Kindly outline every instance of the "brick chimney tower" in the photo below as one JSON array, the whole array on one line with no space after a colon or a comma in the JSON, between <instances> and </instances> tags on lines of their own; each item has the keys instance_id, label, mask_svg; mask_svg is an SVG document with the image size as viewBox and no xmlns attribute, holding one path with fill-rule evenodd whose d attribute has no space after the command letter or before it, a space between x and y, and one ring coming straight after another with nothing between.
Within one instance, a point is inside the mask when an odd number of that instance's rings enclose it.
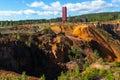
<instances>
[{"instance_id":1,"label":"brick chimney tower","mask_svg":"<svg viewBox=\"0 0 120 80\"><path fill-rule=\"evenodd\" d=\"M66 22L67 20L67 8L66 7L62 7L62 22Z\"/></svg>"}]
</instances>

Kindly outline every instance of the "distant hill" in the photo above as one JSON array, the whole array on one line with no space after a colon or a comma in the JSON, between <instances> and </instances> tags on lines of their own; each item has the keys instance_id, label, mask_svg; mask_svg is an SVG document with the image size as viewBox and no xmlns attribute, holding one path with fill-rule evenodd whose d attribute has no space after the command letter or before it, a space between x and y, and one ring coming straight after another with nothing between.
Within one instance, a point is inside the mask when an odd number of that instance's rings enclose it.
<instances>
[{"instance_id":1,"label":"distant hill","mask_svg":"<svg viewBox=\"0 0 120 80\"><path fill-rule=\"evenodd\" d=\"M68 16L68 21L76 21L74 22L78 21L77 22L81 20L82 18L86 18L88 22L101 21L107 21L116 20L120 20L120 12L103 12L105 13L101 13L87 14L77 16L69 17Z\"/></svg>"},{"instance_id":2,"label":"distant hill","mask_svg":"<svg viewBox=\"0 0 120 80\"><path fill-rule=\"evenodd\" d=\"M101 13L87 14L75 16L69 16L67 19L68 22L87 22L102 21L107 21L116 20L120 20L120 12L103 12L105 13ZM57 17L59 18L54 18L47 20L49 19L40 19L26 20L12 21L0 21L0 27L13 26L21 25L30 24L38 24L42 23L55 22L61 22L62 21L61 17Z\"/></svg>"}]
</instances>

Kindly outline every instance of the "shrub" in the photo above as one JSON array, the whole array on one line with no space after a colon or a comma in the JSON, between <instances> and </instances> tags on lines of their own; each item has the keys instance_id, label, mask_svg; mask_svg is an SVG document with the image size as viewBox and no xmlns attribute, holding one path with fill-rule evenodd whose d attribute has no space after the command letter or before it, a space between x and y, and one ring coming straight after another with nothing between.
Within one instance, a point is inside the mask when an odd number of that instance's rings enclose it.
<instances>
[{"instance_id":1,"label":"shrub","mask_svg":"<svg viewBox=\"0 0 120 80\"><path fill-rule=\"evenodd\" d=\"M63 73L62 71L61 76L58 77L58 80L69 80L69 76L67 76L67 73Z\"/></svg>"},{"instance_id":2,"label":"shrub","mask_svg":"<svg viewBox=\"0 0 120 80\"><path fill-rule=\"evenodd\" d=\"M52 31L50 27L45 27L44 30L46 34L50 34Z\"/></svg>"},{"instance_id":3,"label":"shrub","mask_svg":"<svg viewBox=\"0 0 120 80\"><path fill-rule=\"evenodd\" d=\"M27 73L23 72L22 75L19 80L26 80L27 78L26 79L26 74Z\"/></svg>"},{"instance_id":4,"label":"shrub","mask_svg":"<svg viewBox=\"0 0 120 80\"><path fill-rule=\"evenodd\" d=\"M78 65L74 70L73 70L71 75L75 77L79 77L80 73Z\"/></svg>"},{"instance_id":5,"label":"shrub","mask_svg":"<svg viewBox=\"0 0 120 80\"><path fill-rule=\"evenodd\" d=\"M9 80L9 78L3 77L1 77L0 80Z\"/></svg>"},{"instance_id":6,"label":"shrub","mask_svg":"<svg viewBox=\"0 0 120 80\"><path fill-rule=\"evenodd\" d=\"M105 70L104 69L100 69L98 74L99 76L103 76L105 74Z\"/></svg>"},{"instance_id":7,"label":"shrub","mask_svg":"<svg viewBox=\"0 0 120 80\"><path fill-rule=\"evenodd\" d=\"M77 80L80 76L79 67L76 67L73 71L69 71L65 73L62 72L61 74L62 75L58 77L58 80L72 80L77 78Z\"/></svg>"},{"instance_id":8,"label":"shrub","mask_svg":"<svg viewBox=\"0 0 120 80\"><path fill-rule=\"evenodd\" d=\"M44 75L38 80L45 80L45 76Z\"/></svg>"},{"instance_id":9,"label":"shrub","mask_svg":"<svg viewBox=\"0 0 120 80\"><path fill-rule=\"evenodd\" d=\"M89 67L89 62L87 61L86 60L83 66L83 70L86 70L87 67Z\"/></svg>"},{"instance_id":10,"label":"shrub","mask_svg":"<svg viewBox=\"0 0 120 80\"><path fill-rule=\"evenodd\" d=\"M119 72L118 75L114 76L113 73L114 72L116 72L116 70L112 72L112 70L108 69L110 70L99 69L87 67L82 73L79 72L79 68L77 66L73 71L69 71L65 73L63 73L62 71L61 76L58 77L58 80L96 80L100 78L103 78L105 80L120 80L120 76Z\"/></svg>"},{"instance_id":11,"label":"shrub","mask_svg":"<svg viewBox=\"0 0 120 80\"><path fill-rule=\"evenodd\" d=\"M98 51L96 49L94 52L94 63L96 61L100 58L99 55Z\"/></svg>"},{"instance_id":12,"label":"shrub","mask_svg":"<svg viewBox=\"0 0 120 80\"><path fill-rule=\"evenodd\" d=\"M19 40L21 39L20 34L16 34L16 39Z\"/></svg>"},{"instance_id":13,"label":"shrub","mask_svg":"<svg viewBox=\"0 0 120 80\"><path fill-rule=\"evenodd\" d=\"M28 39L25 43L29 48L30 46L30 45L33 40L32 35L30 35Z\"/></svg>"},{"instance_id":14,"label":"shrub","mask_svg":"<svg viewBox=\"0 0 120 80\"><path fill-rule=\"evenodd\" d=\"M120 67L120 62L114 61L114 66L116 67Z\"/></svg>"},{"instance_id":15,"label":"shrub","mask_svg":"<svg viewBox=\"0 0 120 80\"><path fill-rule=\"evenodd\" d=\"M82 53L80 53L76 48L74 44L69 52L69 55L68 56L70 60L81 58L82 58Z\"/></svg>"},{"instance_id":16,"label":"shrub","mask_svg":"<svg viewBox=\"0 0 120 80\"><path fill-rule=\"evenodd\" d=\"M114 77L111 70L107 70L105 78L105 80L114 80Z\"/></svg>"},{"instance_id":17,"label":"shrub","mask_svg":"<svg viewBox=\"0 0 120 80\"><path fill-rule=\"evenodd\" d=\"M83 71L86 73L81 74L81 80L94 80L95 77L98 76L99 70L95 68L91 68L89 67L85 69L87 70Z\"/></svg>"}]
</instances>

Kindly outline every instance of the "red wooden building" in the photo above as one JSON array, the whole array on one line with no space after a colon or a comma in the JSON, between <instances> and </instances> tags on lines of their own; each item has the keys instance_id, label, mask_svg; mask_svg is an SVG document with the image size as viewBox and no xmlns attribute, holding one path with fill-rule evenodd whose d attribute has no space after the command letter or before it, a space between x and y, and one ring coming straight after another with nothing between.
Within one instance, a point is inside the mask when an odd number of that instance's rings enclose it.
<instances>
[{"instance_id":1,"label":"red wooden building","mask_svg":"<svg viewBox=\"0 0 120 80\"><path fill-rule=\"evenodd\" d=\"M66 22L67 20L67 8L66 7L62 7L62 22Z\"/></svg>"}]
</instances>

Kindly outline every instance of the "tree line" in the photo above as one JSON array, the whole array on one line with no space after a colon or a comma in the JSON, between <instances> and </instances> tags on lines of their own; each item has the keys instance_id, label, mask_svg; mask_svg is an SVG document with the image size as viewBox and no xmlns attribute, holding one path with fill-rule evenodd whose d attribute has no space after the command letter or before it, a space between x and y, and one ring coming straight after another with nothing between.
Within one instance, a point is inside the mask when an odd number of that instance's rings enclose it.
<instances>
[{"instance_id":1,"label":"tree line","mask_svg":"<svg viewBox=\"0 0 120 80\"><path fill-rule=\"evenodd\" d=\"M105 13L101 13L87 14L77 16L69 17L68 19L71 23L73 21L74 22L78 22L82 20L80 19L86 18L87 20L87 22L102 21L107 21L116 20L120 20L120 12L103 12Z\"/></svg>"},{"instance_id":2,"label":"tree line","mask_svg":"<svg viewBox=\"0 0 120 80\"><path fill-rule=\"evenodd\" d=\"M10 20L12 21L0 21L0 27L11 26L15 26L29 24L39 24L45 22L43 23L47 23L49 21L45 19L40 19L38 20L24 20L14 21Z\"/></svg>"},{"instance_id":3,"label":"tree line","mask_svg":"<svg viewBox=\"0 0 120 80\"><path fill-rule=\"evenodd\" d=\"M101 13L87 14L75 16L70 16L67 18L67 22L88 22L101 21L105 21L116 20L120 20L120 12L104 12L106 13ZM60 17L56 18L50 19L44 19L30 20L26 20L12 21L13 20L9 21L0 21L0 27L11 26L23 25L28 24L35 24L46 23L50 22L48 23L57 22L61 22L62 20L62 18Z\"/></svg>"}]
</instances>

